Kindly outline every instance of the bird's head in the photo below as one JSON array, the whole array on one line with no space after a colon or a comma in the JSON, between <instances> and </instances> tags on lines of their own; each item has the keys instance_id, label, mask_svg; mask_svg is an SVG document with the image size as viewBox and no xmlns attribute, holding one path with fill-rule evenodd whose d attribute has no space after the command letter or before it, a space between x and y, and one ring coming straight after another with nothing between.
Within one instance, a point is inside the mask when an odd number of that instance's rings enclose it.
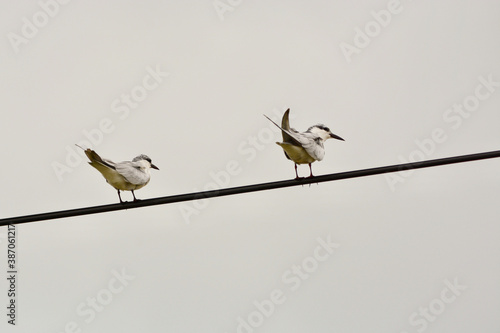
<instances>
[{"instance_id":1,"label":"bird's head","mask_svg":"<svg viewBox=\"0 0 500 333\"><path fill-rule=\"evenodd\" d=\"M146 164L146 166L154 169L159 170L159 168L154 165L151 160L147 155L142 154L136 157L132 160L133 162L144 161Z\"/></svg>"},{"instance_id":2,"label":"bird's head","mask_svg":"<svg viewBox=\"0 0 500 333\"><path fill-rule=\"evenodd\" d=\"M344 141L344 139L332 133L329 128L324 125L320 124L311 127L306 131L317 135L324 141L328 139L335 139L339 140Z\"/></svg>"}]
</instances>

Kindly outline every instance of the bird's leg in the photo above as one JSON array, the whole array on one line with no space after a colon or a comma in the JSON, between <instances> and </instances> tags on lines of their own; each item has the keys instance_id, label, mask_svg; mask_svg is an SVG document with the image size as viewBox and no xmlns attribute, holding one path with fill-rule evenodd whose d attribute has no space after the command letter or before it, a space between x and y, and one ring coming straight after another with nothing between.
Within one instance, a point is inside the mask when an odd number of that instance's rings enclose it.
<instances>
[{"instance_id":1,"label":"bird's leg","mask_svg":"<svg viewBox=\"0 0 500 333\"><path fill-rule=\"evenodd\" d=\"M137 201L138 201L140 200L136 198L134 192L134 190L131 190L132 194L133 194L134 202Z\"/></svg>"},{"instance_id":2,"label":"bird's leg","mask_svg":"<svg viewBox=\"0 0 500 333\"><path fill-rule=\"evenodd\" d=\"M314 177L312 171L312 167L310 162L309 164L310 172L310 176L307 178L311 178Z\"/></svg>"},{"instance_id":3,"label":"bird's leg","mask_svg":"<svg viewBox=\"0 0 500 333\"><path fill-rule=\"evenodd\" d=\"M120 190L117 190L118 195L119 197L120 203L123 203L122 198L121 200Z\"/></svg>"},{"instance_id":4,"label":"bird's leg","mask_svg":"<svg viewBox=\"0 0 500 333\"><path fill-rule=\"evenodd\" d=\"M295 171L296 175L296 179L295 177L296 180L301 178L298 176L297 168L297 164L294 164Z\"/></svg>"}]
</instances>

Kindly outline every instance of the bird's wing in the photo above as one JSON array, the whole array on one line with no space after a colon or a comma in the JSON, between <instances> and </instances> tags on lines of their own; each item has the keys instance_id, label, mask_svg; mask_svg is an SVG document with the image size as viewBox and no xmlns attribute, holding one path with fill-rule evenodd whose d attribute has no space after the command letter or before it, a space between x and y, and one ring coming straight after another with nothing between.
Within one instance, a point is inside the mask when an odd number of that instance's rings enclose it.
<instances>
[{"instance_id":1,"label":"bird's wing","mask_svg":"<svg viewBox=\"0 0 500 333\"><path fill-rule=\"evenodd\" d=\"M125 161L125 162L116 163L115 166L117 172L122 176L129 182L135 185L143 185L148 183L150 176L145 172L140 169L140 165L138 163L134 162Z\"/></svg>"},{"instance_id":2,"label":"bird's wing","mask_svg":"<svg viewBox=\"0 0 500 333\"><path fill-rule=\"evenodd\" d=\"M287 109L282 118L282 121L281 126L282 132L283 142L290 143L296 145L301 145L299 141L287 132L298 133L297 131L290 127L289 120L289 115L290 109Z\"/></svg>"},{"instance_id":3,"label":"bird's wing","mask_svg":"<svg viewBox=\"0 0 500 333\"><path fill-rule=\"evenodd\" d=\"M283 117L282 121L282 125L286 125L287 128L282 127L275 123L275 122L265 115L264 116L276 126L281 129L284 142L298 146L302 146L304 144L299 140L301 140L300 133L294 130L289 127L288 114L289 109L287 111Z\"/></svg>"},{"instance_id":4,"label":"bird's wing","mask_svg":"<svg viewBox=\"0 0 500 333\"><path fill-rule=\"evenodd\" d=\"M302 146L311 157L318 161L320 161L324 158L325 152L323 144L321 138L312 133L306 132L304 133L298 133L302 138L301 142L303 143Z\"/></svg>"}]
</instances>

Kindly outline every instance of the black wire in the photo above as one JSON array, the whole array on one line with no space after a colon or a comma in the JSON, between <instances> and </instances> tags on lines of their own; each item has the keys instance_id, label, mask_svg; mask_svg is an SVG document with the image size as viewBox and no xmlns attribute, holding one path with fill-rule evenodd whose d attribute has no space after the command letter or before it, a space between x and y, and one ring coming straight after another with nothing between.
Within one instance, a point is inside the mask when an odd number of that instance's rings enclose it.
<instances>
[{"instance_id":1,"label":"black wire","mask_svg":"<svg viewBox=\"0 0 500 333\"><path fill-rule=\"evenodd\" d=\"M430 167L500 157L500 150L431 160L358 170L305 178L280 181L214 190L169 196L142 200L134 202L121 203L81 208L15 217L0 219L0 226L12 224L17 224L62 218L107 212L128 209L173 203L225 196L267 190L316 183L361 177Z\"/></svg>"}]
</instances>

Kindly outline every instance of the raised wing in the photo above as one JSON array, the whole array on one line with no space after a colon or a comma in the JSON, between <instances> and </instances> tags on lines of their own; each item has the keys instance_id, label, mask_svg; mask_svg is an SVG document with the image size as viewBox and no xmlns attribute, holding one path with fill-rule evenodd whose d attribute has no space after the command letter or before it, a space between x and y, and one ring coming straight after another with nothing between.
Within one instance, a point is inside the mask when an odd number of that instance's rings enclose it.
<instances>
[{"instance_id":1,"label":"raised wing","mask_svg":"<svg viewBox=\"0 0 500 333\"><path fill-rule=\"evenodd\" d=\"M302 146L302 142L300 140L300 133L297 132L290 129L289 125L288 116L289 108L285 113L282 120L282 125L285 125L287 128L282 127L275 123L275 122L265 115L264 116L276 126L281 129L283 138L283 141L287 143L299 146Z\"/></svg>"},{"instance_id":2,"label":"raised wing","mask_svg":"<svg viewBox=\"0 0 500 333\"><path fill-rule=\"evenodd\" d=\"M300 145L300 142L295 139L294 137L287 133L287 132L296 133L298 132L296 131L290 127L289 120L289 115L290 109L287 109L282 118L282 121L281 126L282 132L283 142L290 143L296 145Z\"/></svg>"}]
</instances>

